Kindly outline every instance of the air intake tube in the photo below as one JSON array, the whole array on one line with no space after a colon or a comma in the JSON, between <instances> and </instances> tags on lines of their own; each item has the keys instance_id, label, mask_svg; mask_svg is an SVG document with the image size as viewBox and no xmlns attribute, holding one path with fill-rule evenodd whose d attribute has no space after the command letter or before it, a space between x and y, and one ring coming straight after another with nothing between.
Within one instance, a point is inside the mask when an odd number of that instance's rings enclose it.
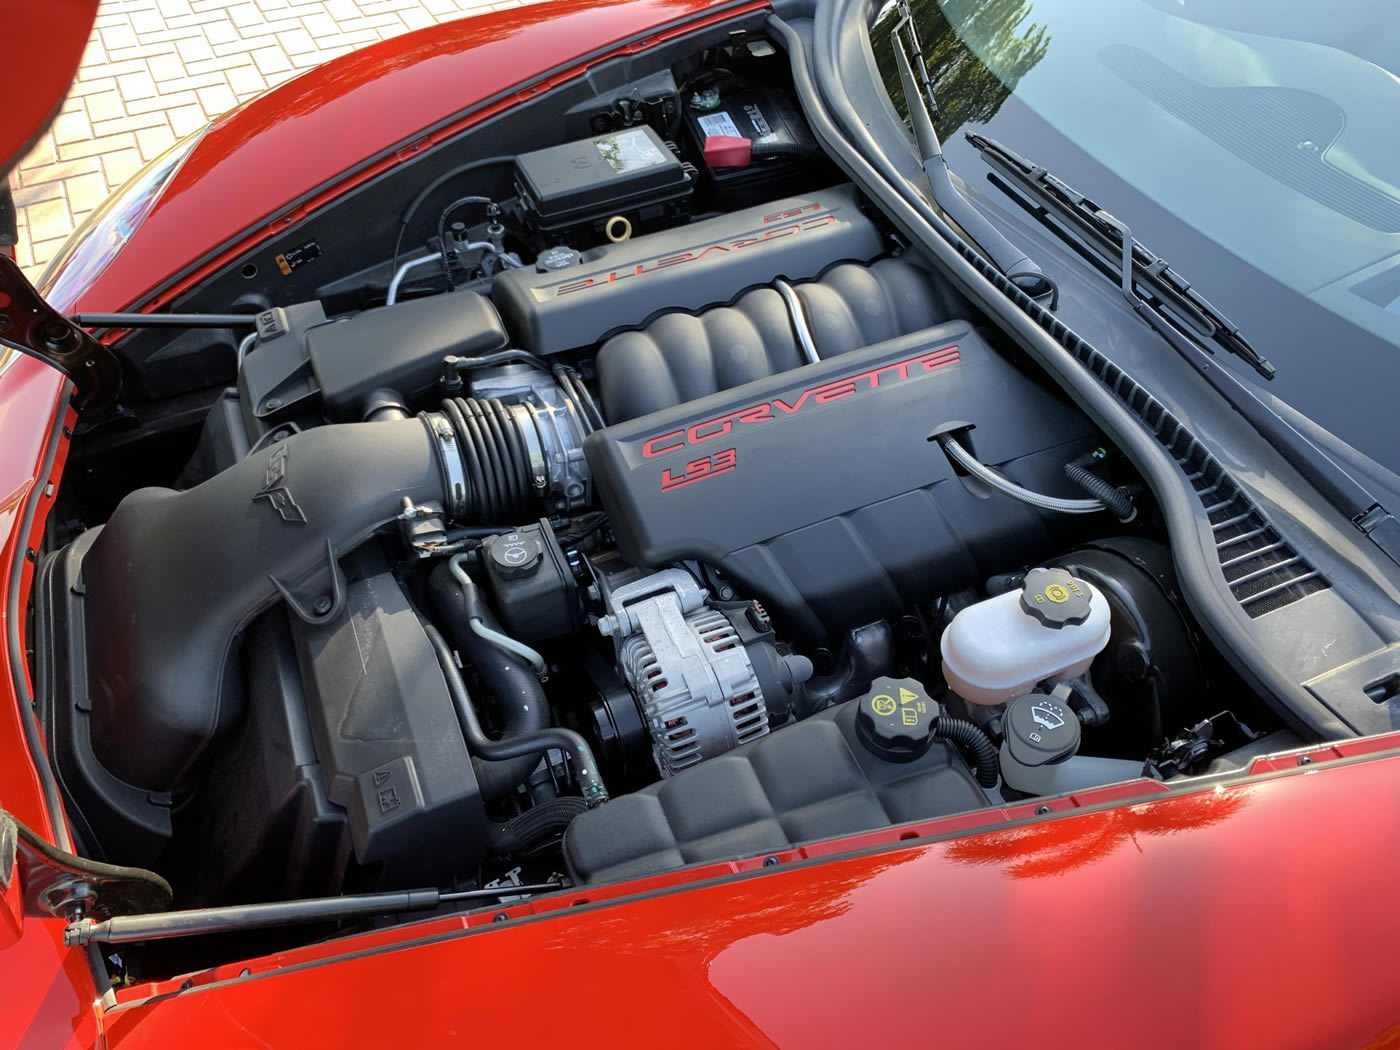
<instances>
[{"instance_id":1,"label":"air intake tube","mask_svg":"<svg viewBox=\"0 0 1400 1050\"><path fill-rule=\"evenodd\" d=\"M578 486L578 462L565 447L541 448L545 426L566 437L579 411L570 396L562 394L526 409L494 403L456 403L457 412L314 428L272 445L190 490L143 489L126 496L93 542L82 564L92 745L100 763L121 780L148 791L176 791L212 740L240 717L244 705L236 643L252 620L280 599L306 622L322 623L343 615L345 586L337 560L415 507L433 507L458 524L497 524L489 515L549 501L558 478Z\"/></svg>"}]
</instances>

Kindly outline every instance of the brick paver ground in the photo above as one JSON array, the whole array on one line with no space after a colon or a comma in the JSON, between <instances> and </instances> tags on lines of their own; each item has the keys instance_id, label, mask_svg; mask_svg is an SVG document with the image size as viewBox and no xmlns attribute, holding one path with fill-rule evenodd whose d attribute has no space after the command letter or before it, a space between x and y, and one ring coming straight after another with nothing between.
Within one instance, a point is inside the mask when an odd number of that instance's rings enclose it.
<instances>
[{"instance_id":1,"label":"brick paver ground","mask_svg":"<svg viewBox=\"0 0 1400 1050\"><path fill-rule=\"evenodd\" d=\"M485 9L521 6L522 0L104 0L77 79L52 128L10 176L19 222L18 261L35 278L73 228L117 186L183 135L252 96L307 69L360 46Z\"/></svg>"}]
</instances>

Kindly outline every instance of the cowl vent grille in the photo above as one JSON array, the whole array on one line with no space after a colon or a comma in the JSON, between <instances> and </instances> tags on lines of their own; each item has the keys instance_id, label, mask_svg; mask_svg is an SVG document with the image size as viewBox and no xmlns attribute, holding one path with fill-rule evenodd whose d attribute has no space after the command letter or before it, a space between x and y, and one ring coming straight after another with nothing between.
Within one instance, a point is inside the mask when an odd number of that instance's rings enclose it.
<instances>
[{"instance_id":1,"label":"cowl vent grille","mask_svg":"<svg viewBox=\"0 0 1400 1050\"><path fill-rule=\"evenodd\" d=\"M1211 522L1222 573L1236 600L1251 618L1257 618L1329 587L1325 579L1274 530L1258 507L1245 495L1231 475L1171 412L1122 370L1082 343L1078 351L1080 358L1119 399L1145 423L1184 471Z\"/></svg>"},{"instance_id":2,"label":"cowl vent grille","mask_svg":"<svg viewBox=\"0 0 1400 1050\"><path fill-rule=\"evenodd\" d=\"M994 266L948 230L943 235L976 270L1029 315L1144 422L1182 468L1211 517L1221 571L1234 596L1251 618L1257 618L1330 587L1326 580L1279 535L1216 458L1198 442L1192 433L1168 410L1131 377L1001 273Z\"/></svg>"}]
</instances>

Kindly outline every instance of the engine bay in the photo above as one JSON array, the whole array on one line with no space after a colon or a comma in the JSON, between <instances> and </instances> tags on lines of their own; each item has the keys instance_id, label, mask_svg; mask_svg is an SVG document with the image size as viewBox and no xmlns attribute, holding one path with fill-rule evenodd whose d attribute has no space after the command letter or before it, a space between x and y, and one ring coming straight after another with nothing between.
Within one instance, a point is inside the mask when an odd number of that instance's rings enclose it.
<instances>
[{"instance_id":1,"label":"engine bay","mask_svg":"<svg viewBox=\"0 0 1400 1050\"><path fill-rule=\"evenodd\" d=\"M1294 740L1202 637L1179 590L1152 492L1085 414L914 250L819 150L772 41L739 33L630 67L544 123L559 140L494 157L469 134L446 155L411 161L378 196L392 239L340 254L308 233L291 237L268 266L237 263L182 308L248 314L250 328L133 332L120 343L136 407L83 433L35 588L35 671L46 740L81 848L90 857L160 871L186 908L431 886L465 890L544 880L595 884L1146 776L1164 780L1207 772ZM156 944L122 964L160 974L170 966Z\"/></svg>"}]
</instances>

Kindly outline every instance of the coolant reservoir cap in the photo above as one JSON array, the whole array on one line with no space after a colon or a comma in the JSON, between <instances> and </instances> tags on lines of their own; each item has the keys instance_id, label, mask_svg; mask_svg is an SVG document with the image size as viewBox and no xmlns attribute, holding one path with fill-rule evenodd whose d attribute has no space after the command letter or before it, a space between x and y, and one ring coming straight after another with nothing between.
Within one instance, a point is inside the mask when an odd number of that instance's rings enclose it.
<instances>
[{"instance_id":1,"label":"coolant reservoir cap","mask_svg":"<svg viewBox=\"0 0 1400 1050\"><path fill-rule=\"evenodd\" d=\"M1077 752L1081 737L1081 723L1068 705L1055 697L1041 694L1029 694L1008 705L1004 723L1005 740L1013 758L1024 766L1042 766L1071 756Z\"/></svg>"},{"instance_id":2,"label":"coolant reservoir cap","mask_svg":"<svg viewBox=\"0 0 1400 1050\"><path fill-rule=\"evenodd\" d=\"M1078 625L1088 621L1092 597L1088 587L1063 569L1036 568L1027 573L1021 593L1021 607L1047 627L1058 629L1066 625Z\"/></svg>"},{"instance_id":3,"label":"coolant reservoir cap","mask_svg":"<svg viewBox=\"0 0 1400 1050\"><path fill-rule=\"evenodd\" d=\"M916 760L927 751L933 738L933 730L938 713L938 705L929 699L918 682L912 679L898 679L883 677L875 680L867 693L857 701L856 729L858 738L873 754L888 761L904 762Z\"/></svg>"}]
</instances>

